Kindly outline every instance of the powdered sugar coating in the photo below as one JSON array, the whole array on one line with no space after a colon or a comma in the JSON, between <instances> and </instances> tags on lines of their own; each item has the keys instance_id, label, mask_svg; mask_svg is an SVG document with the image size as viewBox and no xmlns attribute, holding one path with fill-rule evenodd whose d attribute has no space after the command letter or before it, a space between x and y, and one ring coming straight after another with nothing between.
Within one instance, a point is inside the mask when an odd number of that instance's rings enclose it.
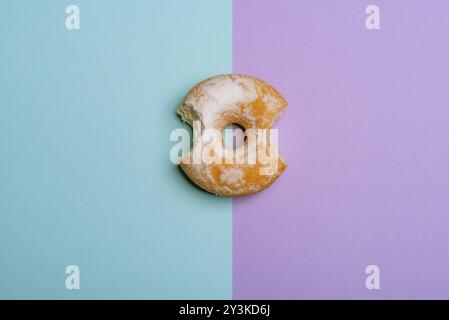
<instances>
[{"instance_id":1,"label":"powdered sugar coating","mask_svg":"<svg viewBox=\"0 0 449 320\"><path fill-rule=\"evenodd\" d=\"M205 128L214 127L215 121L221 113L233 111L238 112L239 105L249 103L257 99L257 94L255 84L253 80L249 78L230 76L222 76L208 79L201 84L201 87L197 87L197 90L193 90L186 98L184 103L192 106L193 110L198 114Z\"/></svg>"},{"instance_id":2,"label":"powdered sugar coating","mask_svg":"<svg viewBox=\"0 0 449 320\"><path fill-rule=\"evenodd\" d=\"M273 87L258 79L242 75L221 75L206 80L195 86L188 94L178 109L178 113L184 121L195 126L196 120L200 121L203 130L210 128L220 130L227 124L236 123L247 129L267 129L271 127L276 119L283 113L287 106L287 102ZM245 143L235 150L234 156L223 155L226 161L217 163L182 162L181 166L185 173L200 187L214 194L225 196L238 196L254 193L262 190L272 184L285 169L287 165L281 157L276 158L279 165L273 174L268 175L260 174L261 168L265 166L259 162L245 162L250 151L266 147L266 142L259 146L259 142L248 139ZM194 141L193 150L184 158L189 159L192 154L201 154L202 148L207 139L203 137ZM214 155L219 154L216 149L223 144L222 140L216 140L208 145L206 155L210 152ZM236 161L232 163L226 162L234 157ZM274 145L273 140L270 145Z\"/></svg>"}]
</instances>

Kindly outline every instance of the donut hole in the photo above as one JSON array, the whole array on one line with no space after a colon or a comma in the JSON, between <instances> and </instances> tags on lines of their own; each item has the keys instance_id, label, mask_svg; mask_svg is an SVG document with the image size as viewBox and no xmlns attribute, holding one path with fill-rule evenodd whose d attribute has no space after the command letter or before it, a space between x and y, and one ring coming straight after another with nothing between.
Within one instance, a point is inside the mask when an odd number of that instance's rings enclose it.
<instances>
[{"instance_id":1,"label":"donut hole","mask_svg":"<svg viewBox=\"0 0 449 320\"><path fill-rule=\"evenodd\" d=\"M223 142L225 146L231 148L236 149L243 145L244 144L246 140L245 129L240 125L236 123L232 123L225 126L222 133L223 137Z\"/></svg>"}]
</instances>

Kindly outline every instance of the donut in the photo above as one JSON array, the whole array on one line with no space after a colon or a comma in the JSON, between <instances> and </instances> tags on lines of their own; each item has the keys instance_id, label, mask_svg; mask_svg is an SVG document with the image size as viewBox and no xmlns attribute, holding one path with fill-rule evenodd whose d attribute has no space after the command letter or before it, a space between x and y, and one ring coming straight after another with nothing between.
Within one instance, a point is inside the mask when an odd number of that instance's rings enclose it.
<instances>
[{"instance_id":1,"label":"donut","mask_svg":"<svg viewBox=\"0 0 449 320\"><path fill-rule=\"evenodd\" d=\"M194 137L193 146L189 153L183 156L180 165L185 174L197 185L208 192L221 196L241 196L256 193L271 185L287 167L285 160L277 153L277 144L269 133L273 124L283 113L287 107L287 102L277 90L265 82L256 78L244 75L227 74L213 77L203 81L192 88L177 109L177 113L182 120L202 132L199 138ZM235 149L224 145L222 136L206 135L209 131L221 133L228 124L237 124L244 128L246 136L244 143ZM221 159L224 161L194 161L195 155L208 155L214 159ZM259 155L276 152L268 164L267 158ZM256 159L248 160L253 154L257 155ZM268 152L259 151L268 149Z\"/></svg>"}]
</instances>

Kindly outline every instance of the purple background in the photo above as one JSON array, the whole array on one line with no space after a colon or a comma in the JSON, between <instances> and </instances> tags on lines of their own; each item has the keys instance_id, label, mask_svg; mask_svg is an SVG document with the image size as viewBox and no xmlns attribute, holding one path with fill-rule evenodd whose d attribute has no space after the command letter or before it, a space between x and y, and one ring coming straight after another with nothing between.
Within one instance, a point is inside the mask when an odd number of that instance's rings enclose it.
<instances>
[{"instance_id":1,"label":"purple background","mask_svg":"<svg viewBox=\"0 0 449 320\"><path fill-rule=\"evenodd\" d=\"M264 79L277 87L289 102L289 109L278 122L281 150L290 167L272 187L259 194L234 200L234 298L360 298L365 299L388 298L449 298L449 1L389 1L235 0L234 5L234 72L250 74ZM370 31L365 28L365 7L370 4L379 5L381 12L381 31ZM381 290L365 289L365 267L371 263L381 267Z\"/></svg>"}]
</instances>

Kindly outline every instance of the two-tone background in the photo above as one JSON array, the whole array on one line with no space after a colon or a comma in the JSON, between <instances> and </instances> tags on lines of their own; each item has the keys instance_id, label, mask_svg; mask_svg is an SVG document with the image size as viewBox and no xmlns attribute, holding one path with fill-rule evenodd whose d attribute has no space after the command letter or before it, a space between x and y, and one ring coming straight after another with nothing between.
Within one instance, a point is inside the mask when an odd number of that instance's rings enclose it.
<instances>
[{"instance_id":1,"label":"two-tone background","mask_svg":"<svg viewBox=\"0 0 449 320\"><path fill-rule=\"evenodd\" d=\"M346 0L342 1L318 0L175 0L153 1L95 0L51 1L4 0L0 2L0 298L240 299L359 298L449 298L449 18L449 3L444 0ZM280 149L290 166L272 187L258 194L238 199L218 198L193 187L169 160L171 130L184 126L174 112L187 91L197 82L213 75L232 72L250 74L272 83L288 100L289 108L275 126L279 129ZM380 8L380 31L365 28L366 6L373 4ZM72 4L80 7L80 30L67 30L65 7ZM381 273L379 290L367 290L365 267L377 264ZM80 290L68 290L65 285L67 265L80 267Z\"/></svg>"}]
</instances>

